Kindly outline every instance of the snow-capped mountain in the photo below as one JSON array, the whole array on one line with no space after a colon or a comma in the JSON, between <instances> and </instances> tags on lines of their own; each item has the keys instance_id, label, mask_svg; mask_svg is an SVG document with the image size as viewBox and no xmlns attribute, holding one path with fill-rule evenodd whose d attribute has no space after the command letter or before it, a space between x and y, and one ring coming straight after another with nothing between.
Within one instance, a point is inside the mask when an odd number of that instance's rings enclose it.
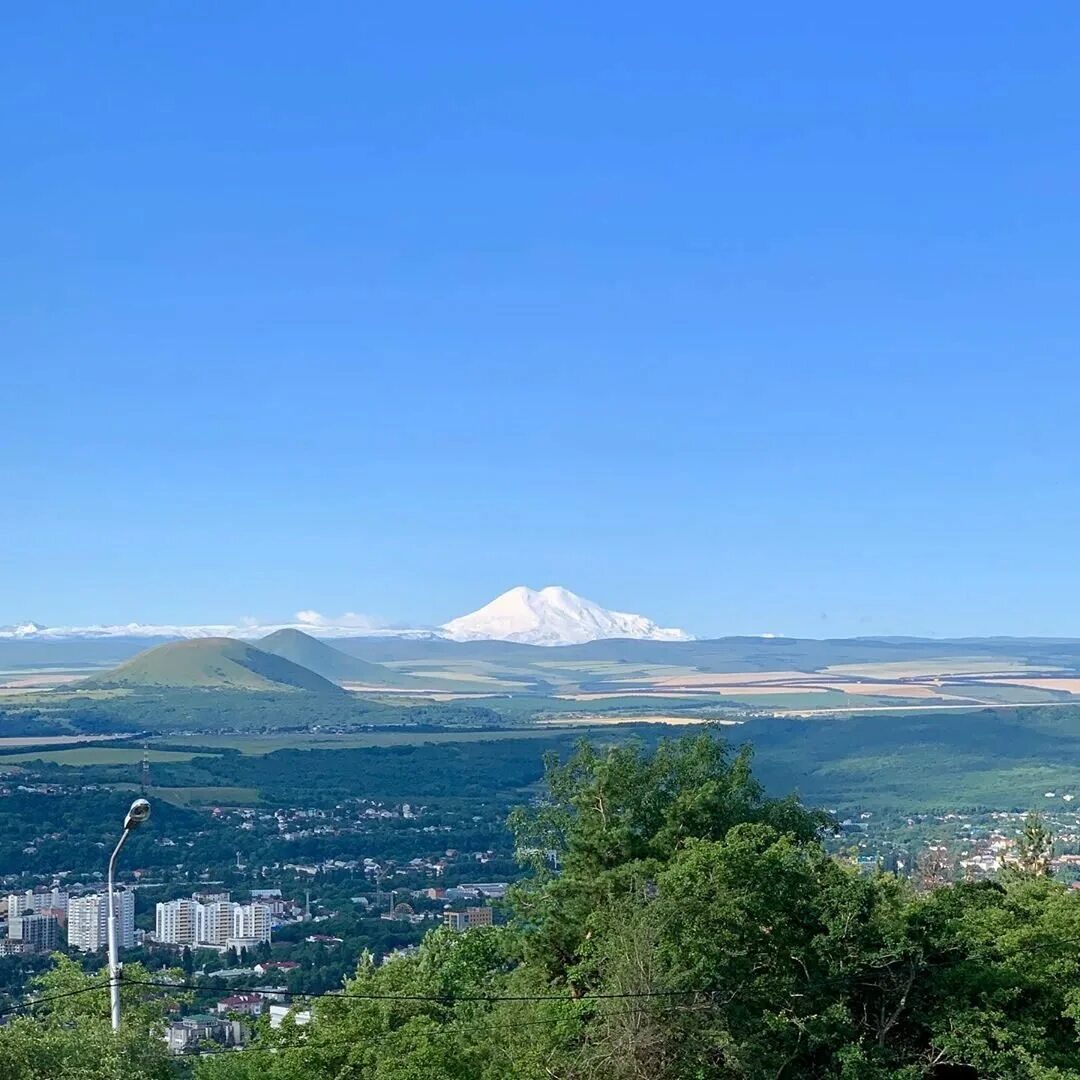
<instances>
[{"instance_id":1,"label":"snow-capped mountain","mask_svg":"<svg viewBox=\"0 0 1080 1080\"><path fill-rule=\"evenodd\" d=\"M293 620L268 623L255 620L247 620L237 623L191 624L156 624L138 623L73 626L48 626L32 623L0 627L0 640L54 641L80 639L187 639L221 637L254 640L281 629L298 629L317 637L333 638L371 636L441 637L437 631L405 629L382 626L360 616L348 615L332 619L313 612L300 612Z\"/></svg>"},{"instance_id":2,"label":"snow-capped mountain","mask_svg":"<svg viewBox=\"0 0 1080 1080\"><path fill-rule=\"evenodd\" d=\"M455 641L500 640L539 645L569 645L610 638L632 638L662 641L693 640L683 630L663 628L643 616L608 610L561 587L551 586L538 591L521 586L510 590L475 612L456 618L438 628L390 626L354 612L330 617L314 611L299 611L292 620L268 622L249 618L238 622L190 625L137 623L72 626L47 626L32 622L0 627L0 640L55 641L78 639L145 639L168 640L210 637L226 637L254 640L281 629L298 629L320 638L375 636L448 639Z\"/></svg>"},{"instance_id":3,"label":"snow-capped mountain","mask_svg":"<svg viewBox=\"0 0 1080 1080\"><path fill-rule=\"evenodd\" d=\"M663 628L641 615L608 610L561 587L549 586L538 591L518 585L478 610L445 623L440 629L449 638L456 641L497 640L548 646L575 644L610 638L631 638L664 641L692 641L691 635L679 629Z\"/></svg>"}]
</instances>

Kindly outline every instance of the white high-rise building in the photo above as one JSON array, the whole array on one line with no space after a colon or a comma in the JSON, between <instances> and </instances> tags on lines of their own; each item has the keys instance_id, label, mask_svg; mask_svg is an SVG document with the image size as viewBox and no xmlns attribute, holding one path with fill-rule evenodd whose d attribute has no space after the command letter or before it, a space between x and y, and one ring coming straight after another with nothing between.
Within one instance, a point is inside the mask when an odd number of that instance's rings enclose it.
<instances>
[{"instance_id":1,"label":"white high-rise building","mask_svg":"<svg viewBox=\"0 0 1080 1080\"><path fill-rule=\"evenodd\" d=\"M258 942L271 940L272 912L270 905L259 903L243 905L225 900L202 903L193 897L158 903L156 910L156 937L161 943L176 944L226 946L233 939Z\"/></svg>"},{"instance_id":2,"label":"white high-rise building","mask_svg":"<svg viewBox=\"0 0 1080 1080\"><path fill-rule=\"evenodd\" d=\"M181 899L156 904L156 918L155 935L158 941L165 943L191 945L199 940L199 918L203 906L193 899Z\"/></svg>"},{"instance_id":3,"label":"white high-rise building","mask_svg":"<svg viewBox=\"0 0 1080 1080\"><path fill-rule=\"evenodd\" d=\"M199 909L197 917L197 942L223 946L232 934L233 926L233 911L236 905L228 901L217 901L198 905Z\"/></svg>"},{"instance_id":4,"label":"white high-rise building","mask_svg":"<svg viewBox=\"0 0 1080 1080\"><path fill-rule=\"evenodd\" d=\"M94 952L107 947L108 900L106 894L92 894L87 896L71 898L68 904L68 945L82 951ZM114 893L117 919L117 943L119 948L133 948L135 943L134 930L134 893L126 890L118 890Z\"/></svg>"},{"instance_id":5,"label":"white high-rise building","mask_svg":"<svg viewBox=\"0 0 1080 1080\"><path fill-rule=\"evenodd\" d=\"M7 909L9 918L20 916L27 912L38 914L47 911L66 911L68 906L69 898L66 891L54 887L46 890L28 890L23 893L15 893L7 895Z\"/></svg>"},{"instance_id":6,"label":"white high-rise building","mask_svg":"<svg viewBox=\"0 0 1080 1080\"><path fill-rule=\"evenodd\" d=\"M269 942L271 938L271 909L269 905L257 903L253 903L245 905L234 905L232 938L250 939Z\"/></svg>"}]
</instances>

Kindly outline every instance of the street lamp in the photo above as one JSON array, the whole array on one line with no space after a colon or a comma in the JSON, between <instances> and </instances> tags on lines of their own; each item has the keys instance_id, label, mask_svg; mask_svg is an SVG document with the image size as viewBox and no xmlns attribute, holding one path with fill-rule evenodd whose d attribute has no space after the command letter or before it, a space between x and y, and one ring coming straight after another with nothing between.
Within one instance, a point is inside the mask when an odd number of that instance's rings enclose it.
<instances>
[{"instance_id":1,"label":"street lamp","mask_svg":"<svg viewBox=\"0 0 1080 1080\"><path fill-rule=\"evenodd\" d=\"M140 798L133 802L124 820L123 832L109 860L107 878L107 928L108 958L111 1016L111 1024L113 1031L118 1031L120 1023L120 986L119 982L120 966L118 959L114 886L114 871L117 858L131 831L147 820L150 814L150 804L146 799Z\"/></svg>"}]
</instances>

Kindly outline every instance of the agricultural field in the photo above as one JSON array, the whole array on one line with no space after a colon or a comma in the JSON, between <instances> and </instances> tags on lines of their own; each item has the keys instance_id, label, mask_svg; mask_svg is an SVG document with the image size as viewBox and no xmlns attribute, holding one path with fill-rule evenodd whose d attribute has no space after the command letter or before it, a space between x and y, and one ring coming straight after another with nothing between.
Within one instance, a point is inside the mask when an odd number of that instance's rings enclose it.
<instances>
[{"instance_id":1,"label":"agricultural field","mask_svg":"<svg viewBox=\"0 0 1080 1080\"><path fill-rule=\"evenodd\" d=\"M915 655L900 659L820 663L858 652L858 643L777 643L776 661L770 665L752 647L742 650L749 663L739 666L736 651L724 641L627 649L625 655L582 658L581 649L502 649L482 658L437 649L440 655L382 661L399 672L462 685L461 699L483 687L494 693L547 697L548 701L568 701L585 708L619 698L622 707L656 713L660 697L669 702L690 699L705 708L756 714L763 710L795 714L845 713L897 705L919 710L953 705L1020 704L1080 700L1080 656L1050 654L1044 662L1025 655L1038 649L1017 642L1016 655L981 655L942 647L942 655L934 655L927 642L908 647ZM696 662L661 662L664 654ZM550 709L535 714L546 722ZM501 709L498 700L488 700L489 707ZM453 700L456 696L448 691L441 699Z\"/></svg>"},{"instance_id":2,"label":"agricultural field","mask_svg":"<svg viewBox=\"0 0 1080 1080\"><path fill-rule=\"evenodd\" d=\"M259 789L252 787L226 786L193 786L189 787L158 787L153 789L153 796L177 806L249 806L260 801ZM127 785L127 790L135 790L136 785Z\"/></svg>"},{"instance_id":3,"label":"agricultural field","mask_svg":"<svg viewBox=\"0 0 1080 1080\"><path fill-rule=\"evenodd\" d=\"M144 757L151 762L170 762L189 761L198 756L204 756L194 752L172 751L149 749L144 752L141 748L127 747L83 747L49 750L5 755L0 758L0 768L6 763L18 764L33 761L46 761L75 766L138 764Z\"/></svg>"}]
</instances>

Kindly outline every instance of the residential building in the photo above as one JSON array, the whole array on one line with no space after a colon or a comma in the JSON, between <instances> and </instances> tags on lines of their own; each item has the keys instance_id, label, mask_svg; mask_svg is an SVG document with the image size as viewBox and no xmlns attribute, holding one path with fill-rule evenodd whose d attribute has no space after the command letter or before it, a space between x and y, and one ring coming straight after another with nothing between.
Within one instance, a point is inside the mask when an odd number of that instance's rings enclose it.
<instances>
[{"instance_id":1,"label":"residential building","mask_svg":"<svg viewBox=\"0 0 1080 1080\"><path fill-rule=\"evenodd\" d=\"M46 916L51 916L55 918L61 928L66 927L67 919L67 908L65 904L65 908L45 908L40 911L34 913Z\"/></svg>"},{"instance_id":2,"label":"residential building","mask_svg":"<svg viewBox=\"0 0 1080 1080\"><path fill-rule=\"evenodd\" d=\"M6 957L33 952L32 946L28 943L18 940L4 939L0 939L0 957Z\"/></svg>"},{"instance_id":3,"label":"residential building","mask_svg":"<svg viewBox=\"0 0 1080 1080\"><path fill-rule=\"evenodd\" d=\"M170 1023L166 1029L165 1040L170 1051L175 1054L188 1052L194 1047L203 1042L215 1042L227 1046L240 1045L246 1040L242 1024L238 1021L228 1021L219 1016L205 1015L184 1016L181 1020Z\"/></svg>"},{"instance_id":4,"label":"residential building","mask_svg":"<svg viewBox=\"0 0 1080 1080\"><path fill-rule=\"evenodd\" d=\"M52 915L40 915L26 914L25 915L10 917L8 921L8 934L9 940L22 942L28 946L31 951L42 952L58 949L60 942L60 929L58 919Z\"/></svg>"},{"instance_id":5,"label":"residential building","mask_svg":"<svg viewBox=\"0 0 1080 1080\"><path fill-rule=\"evenodd\" d=\"M493 912L492 907L482 906L480 907L470 907L466 908L466 914L468 926L489 926L493 924Z\"/></svg>"},{"instance_id":6,"label":"residential building","mask_svg":"<svg viewBox=\"0 0 1080 1080\"><path fill-rule=\"evenodd\" d=\"M217 1002L215 1010L218 1014L239 1013L254 1016L261 1015L267 1003L261 994L252 992L236 993Z\"/></svg>"},{"instance_id":7,"label":"residential building","mask_svg":"<svg viewBox=\"0 0 1080 1080\"><path fill-rule=\"evenodd\" d=\"M464 911L452 910L448 908L444 910L443 917L444 925L453 931L461 931L471 927L493 925L493 910L489 907L483 906L467 907Z\"/></svg>"},{"instance_id":8,"label":"residential building","mask_svg":"<svg viewBox=\"0 0 1080 1080\"><path fill-rule=\"evenodd\" d=\"M291 1015L291 1019L298 1026L305 1026L311 1022L311 1009L299 1009L291 1005L271 1005L269 1007L269 1024L272 1029L280 1028L284 1020Z\"/></svg>"},{"instance_id":9,"label":"residential building","mask_svg":"<svg viewBox=\"0 0 1080 1080\"><path fill-rule=\"evenodd\" d=\"M108 899L106 894L92 894L87 896L70 898L68 906L68 942L71 947L84 951L92 952L107 948ZM118 889L115 894L117 943L119 948L133 948L135 943L134 912L134 892Z\"/></svg>"},{"instance_id":10,"label":"residential building","mask_svg":"<svg viewBox=\"0 0 1080 1080\"><path fill-rule=\"evenodd\" d=\"M67 892L56 887L49 889L28 890L23 893L15 893L7 895L7 909L8 917L23 915L27 912L35 914L40 914L48 910L58 909L66 912L69 900Z\"/></svg>"},{"instance_id":11,"label":"residential building","mask_svg":"<svg viewBox=\"0 0 1080 1080\"><path fill-rule=\"evenodd\" d=\"M221 899L219 893L217 898L201 902L197 895L189 899L179 899L158 904L156 911L156 937L161 942L171 944L206 945L221 948L250 948L271 939L272 912L269 905L256 903L244 905Z\"/></svg>"},{"instance_id":12,"label":"residential building","mask_svg":"<svg viewBox=\"0 0 1080 1080\"><path fill-rule=\"evenodd\" d=\"M234 905L231 937L255 939L256 943L271 940L271 927L272 913L269 905L260 903L253 903L244 905Z\"/></svg>"},{"instance_id":13,"label":"residential building","mask_svg":"<svg viewBox=\"0 0 1080 1080\"><path fill-rule=\"evenodd\" d=\"M233 912L236 905L227 900L215 900L199 905L197 919L197 942L224 946L228 937L233 936Z\"/></svg>"},{"instance_id":14,"label":"residential building","mask_svg":"<svg viewBox=\"0 0 1080 1080\"><path fill-rule=\"evenodd\" d=\"M180 899L156 904L156 914L155 935L158 941L164 943L193 945L198 941L199 917L202 905L193 899Z\"/></svg>"},{"instance_id":15,"label":"residential building","mask_svg":"<svg viewBox=\"0 0 1080 1080\"><path fill-rule=\"evenodd\" d=\"M444 925L450 929L456 931L460 931L465 930L468 926L468 917L466 913L462 911L445 910L443 914L444 921Z\"/></svg>"}]
</instances>

